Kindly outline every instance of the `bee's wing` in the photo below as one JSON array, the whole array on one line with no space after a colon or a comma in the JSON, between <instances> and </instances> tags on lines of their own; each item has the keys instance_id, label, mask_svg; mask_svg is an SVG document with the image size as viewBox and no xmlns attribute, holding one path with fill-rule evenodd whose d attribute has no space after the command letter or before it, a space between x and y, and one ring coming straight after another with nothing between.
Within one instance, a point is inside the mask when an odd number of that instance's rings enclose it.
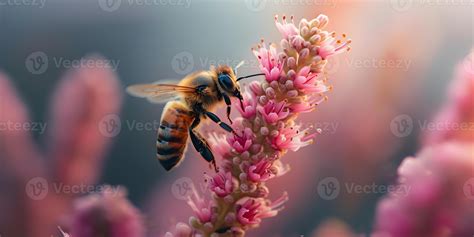
<instances>
[{"instance_id":1,"label":"bee's wing","mask_svg":"<svg viewBox=\"0 0 474 237\"><path fill-rule=\"evenodd\" d=\"M138 97L143 98L147 98L150 102L155 103L165 103L171 100L176 100L180 98L183 94L196 93L196 89L193 87L184 86L173 84L138 84L127 87L127 92L132 95Z\"/></svg>"}]
</instances>

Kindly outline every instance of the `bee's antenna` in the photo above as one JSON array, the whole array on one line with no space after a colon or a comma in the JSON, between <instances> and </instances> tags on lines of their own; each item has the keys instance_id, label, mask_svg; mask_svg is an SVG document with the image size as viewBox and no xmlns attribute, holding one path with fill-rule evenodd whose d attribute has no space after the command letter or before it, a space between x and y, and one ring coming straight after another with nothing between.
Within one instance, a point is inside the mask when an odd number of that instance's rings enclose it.
<instances>
[{"instance_id":1,"label":"bee's antenna","mask_svg":"<svg viewBox=\"0 0 474 237\"><path fill-rule=\"evenodd\" d=\"M254 74L242 77L237 78L237 81L239 81L243 79L252 77L266 75L263 73L257 73L259 74Z\"/></svg>"},{"instance_id":2,"label":"bee's antenna","mask_svg":"<svg viewBox=\"0 0 474 237\"><path fill-rule=\"evenodd\" d=\"M239 68L246 63L245 62L244 60L240 61L234 68L234 73L237 74L237 72L238 68Z\"/></svg>"}]
</instances>

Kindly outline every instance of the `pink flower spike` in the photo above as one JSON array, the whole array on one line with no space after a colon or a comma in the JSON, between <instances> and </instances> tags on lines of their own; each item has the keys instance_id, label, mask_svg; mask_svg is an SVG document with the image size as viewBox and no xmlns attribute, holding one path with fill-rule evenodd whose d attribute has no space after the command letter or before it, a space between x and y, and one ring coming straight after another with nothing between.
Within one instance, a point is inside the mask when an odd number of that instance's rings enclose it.
<instances>
[{"instance_id":1,"label":"pink flower spike","mask_svg":"<svg viewBox=\"0 0 474 237\"><path fill-rule=\"evenodd\" d=\"M220 197L224 197L232 193L234 185L233 182L232 178L232 174L229 172L225 172L225 173L221 171L221 172L217 173L212 179L210 179L209 187L211 191L213 191L216 195Z\"/></svg>"},{"instance_id":2,"label":"pink flower spike","mask_svg":"<svg viewBox=\"0 0 474 237\"><path fill-rule=\"evenodd\" d=\"M286 106L286 104L284 101L280 102L276 102L272 100L271 100L263 107L258 107L258 110L263 117L265 121L266 122L272 124L273 124L281 120L286 118L289 114L289 110Z\"/></svg>"},{"instance_id":3,"label":"pink flower spike","mask_svg":"<svg viewBox=\"0 0 474 237\"><path fill-rule=\"evenodd\" d=\"M298 29L295 25L293 16L290 17L291 21L292 22L287 22L286 20L286 16L283 16L281 22L278 21L278 17L276 14L275 19L275 24L280 33L283 35L283 38L287 38L286 39L299 33Z\"/></svg>"},{"instance_id":4,"label":"pink flower spike","mask_svg":"<svg viewBox=\"0 0 474 237\"><path fill-rule=\"evenodd\" d=\"M257 163L253 165L251 165L248 169L247 175L249 179L250 180L254 182L262 182L266 181L274 176L274 175L271 171L272 163L264 159L262 159Z\"/></svg>"},{"instance_id":5,"label":"pink flower spike","mask_svg":"<svg viewBox=\"0 0 474 237\"><path fill-rule=\"evenodd\" d=\"M238 153L242 153L248 150L251 146L253 144L254 134L250 128L245 128L242 133L243 134L238 136L234 135L228 137L228 142Z\"/></svg>"},{"instance_id":6,"label":"pink flower spike","mask_svg":"<svg viewBox=\"0 0 474 237\"><path fill-rule=\"evenodd\" d=\"M293 84L295 88L303 92L310 93L323 93L328 91L329 87L325 85L323 81L318 79L319 78L317 73L314 73L310 72L310 67L308 66L304 66L298 73L295 77L293 81Z\"/></svg>"},{"instance_id":7,"label":"pink flower spike","mask_svg":"<svg viewBox=\"0 0 474 237\"><path fill-rule=\"evenodd\" d=\"M224 157L228 154L229 154L232 148L226 140L226 135L224 134L213 133L215 132L211 133L210 134L208 140L209 143L213 152L216 154L218 154L222 157Z\"/></svg>"},{"instance_id":8,"label":"pink flower spike","mask_svg":"<svg viewBox=\"0 0 474 237\"><path fill-rule=\"evenodd\" d=\"M242 106L236 106L237 109L243 117L247 119L251 119L255 117L256 113L257 101L256 96L254 93L250 92L244 92L244 96L243 94L244 99L242 104L244 105Z\"/></svg>"},{"instance_id":9,"label":"pink flower spike","mask_svg":"<svg viewBox=\"0 0 474 237\"><path fill-rule=\"evenodd\" d=\"M321 42L321 45L318 51L318 55L324 60L333 55L335 55L341 53L345 51L349 51L350 50L350 46L348 45L352 42L351 41L350 39L345 42L341 44L340 45L340 41L336 40L335 39L335 38L331 36L332 37L328 37L325 41Z\"/></svg>"},{"instance_id":10,"label":"pink flower spike","mask_svg":"<svg viewBox=\"0 0 474 237\"><path fill-rule=\"evenodd\" d=\"M261 221L262 218L266 218L276 216L283 208L283 204L288 200L288 196L286 191L283 196L275 201L271 203L263 199L259 199L249 198L245 200L243 204L238 206L236 216L237 214L237 220L243 225L258 225Z\"/></svg>"},{"instance_id":11,"label":"pink flower spike","mask_svg":"<svg viewBox=\"0 0 474 237\"><path fill-rule=\"evenodd\" d=\"M193 185L191 194L188 198L187 202L188 204L198 217L199 221L203 224L210 221L211 219L212 214L211 209L211 202L206 201L204 198L200 197Z\"/></svg>"},{"instance_id":12,"label":"pink flower spike","mask_svg":"<svg viewBox=\"0 0 474 237\"><path fill-rule=\"evenodd\" d=\"M254 95L260 95L264 94L264 91L263 91L261 83L257 81L252 81L249 85L250 90L252 91Z\"/></svg>"},{"instance_id":13,"label":"pink flower spike","mask_svg":"<svg viewBox=\"0 0 474 237\"><path fill-rule=\"evenodd\" d=\"M316 134L309 134L306 129L301 131L297 130L301 127L298 126L288 128L281 128L278 135L270 139L271 146L275 149L280 151L287 150L297 151L302 147L312 144L313 140L311 139L314 138Z\"/></svg>"},{"instance_id":14,"label":"pink flower spike","mask_svg":"<svg viewBox=\"0 0 474 237\"><path fill-rule=\"evenodd\" d=\"M260 64L260 68L265 75L266 81L270 82L279 80L282 72L283 64L278 56L275 44L271 44L269 49L266 48L265 44L262 44L258 50L253 50L254 55L256 56Z\"/></svg>"}]
</instances>

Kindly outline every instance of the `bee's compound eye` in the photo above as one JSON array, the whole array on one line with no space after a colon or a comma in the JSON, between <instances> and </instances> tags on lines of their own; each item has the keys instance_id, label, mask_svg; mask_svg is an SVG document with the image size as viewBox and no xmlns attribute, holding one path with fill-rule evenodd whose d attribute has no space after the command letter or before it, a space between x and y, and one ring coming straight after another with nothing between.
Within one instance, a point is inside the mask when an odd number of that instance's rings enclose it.
<instances>
[{"instance_id":1,"label":"bee's compound eye","mask_svg":"<svg viewBox=\"0 0 474 237\"><path fill-rule=\"evenodd\" d=\"M234 85L233 81L232 80L229 76L230 75L224 74L220 74L218 78L219 82L224 89L229 91L233 91Z\"/></svg>"}]
</instances>

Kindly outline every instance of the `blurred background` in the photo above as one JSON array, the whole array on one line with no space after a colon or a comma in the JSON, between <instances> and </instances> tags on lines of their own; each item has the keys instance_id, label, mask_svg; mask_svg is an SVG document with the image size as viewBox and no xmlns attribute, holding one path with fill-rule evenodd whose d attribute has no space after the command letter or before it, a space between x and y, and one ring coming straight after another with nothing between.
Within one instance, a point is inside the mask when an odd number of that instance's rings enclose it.
<instances>
[{"instance_id":1,"label":"blurred background","mask_svg":"<svg viewBox=\"0 0 474 237\"><path fill-rule=\"evenodd\" d=\"M271 195L277 197L287 190L290 198L282 215L263 221L262 228L250 232L249 236L308 236L320 223L329 218L337 218L346 222L358 233L370 233L376 201L387 192L349 192L345 187L352 185L367 185L386 186L396 181L396 169L403 158L415 154L419 147L419 137L427 128L422 125L430 120L443 103L455 67L473 48L474 5L468 1L431 1L409 0L364 1L318 0L211 0L98 0L84 1L62 0L0 0L0 68L10 79L29 111L31 120L40 123L47 124L52 96L63 75L84 56L99 54L106 58L120 80L122 92L128 84L147 83L162 79L179 79L189 72L208 69L211 65L222 64L236 65L242 60L247 61L238 74L244 75L258 72L257 64L250 49L263 38L268 42L279 42L280 36L274 24L274 15L294 15L297 21L302 18L311 19L322 13L330 17L328 29L347 34L352 40L352 49L348 54L338 55L328 66L328 76L334 88L329 97L315 112L303 117L303 123L321 128L323 133L316 138L316 143L297 152L286 155L285 161L291 165L292 171L284 177L270 181ZM113 135L113 144L106 155L99 183L126 186L130 200L145 214L149 231L158 235L178 221L186 222L191 212L174 186L186 181L198 186L203 183L203 172L212 172L193 149L188 149L185 162L172 172L166 173L155 159L156 130L163 106L149 103L143 100L124 95L123 107L118 115L122 126ZM337 198L328 200L318 192L318 184L329 176L337 179L342 188ZM33 131L34 140L45 147L46 131ZM408 126L398 126L407 122Z\"/></svg>"}]
</instances>

